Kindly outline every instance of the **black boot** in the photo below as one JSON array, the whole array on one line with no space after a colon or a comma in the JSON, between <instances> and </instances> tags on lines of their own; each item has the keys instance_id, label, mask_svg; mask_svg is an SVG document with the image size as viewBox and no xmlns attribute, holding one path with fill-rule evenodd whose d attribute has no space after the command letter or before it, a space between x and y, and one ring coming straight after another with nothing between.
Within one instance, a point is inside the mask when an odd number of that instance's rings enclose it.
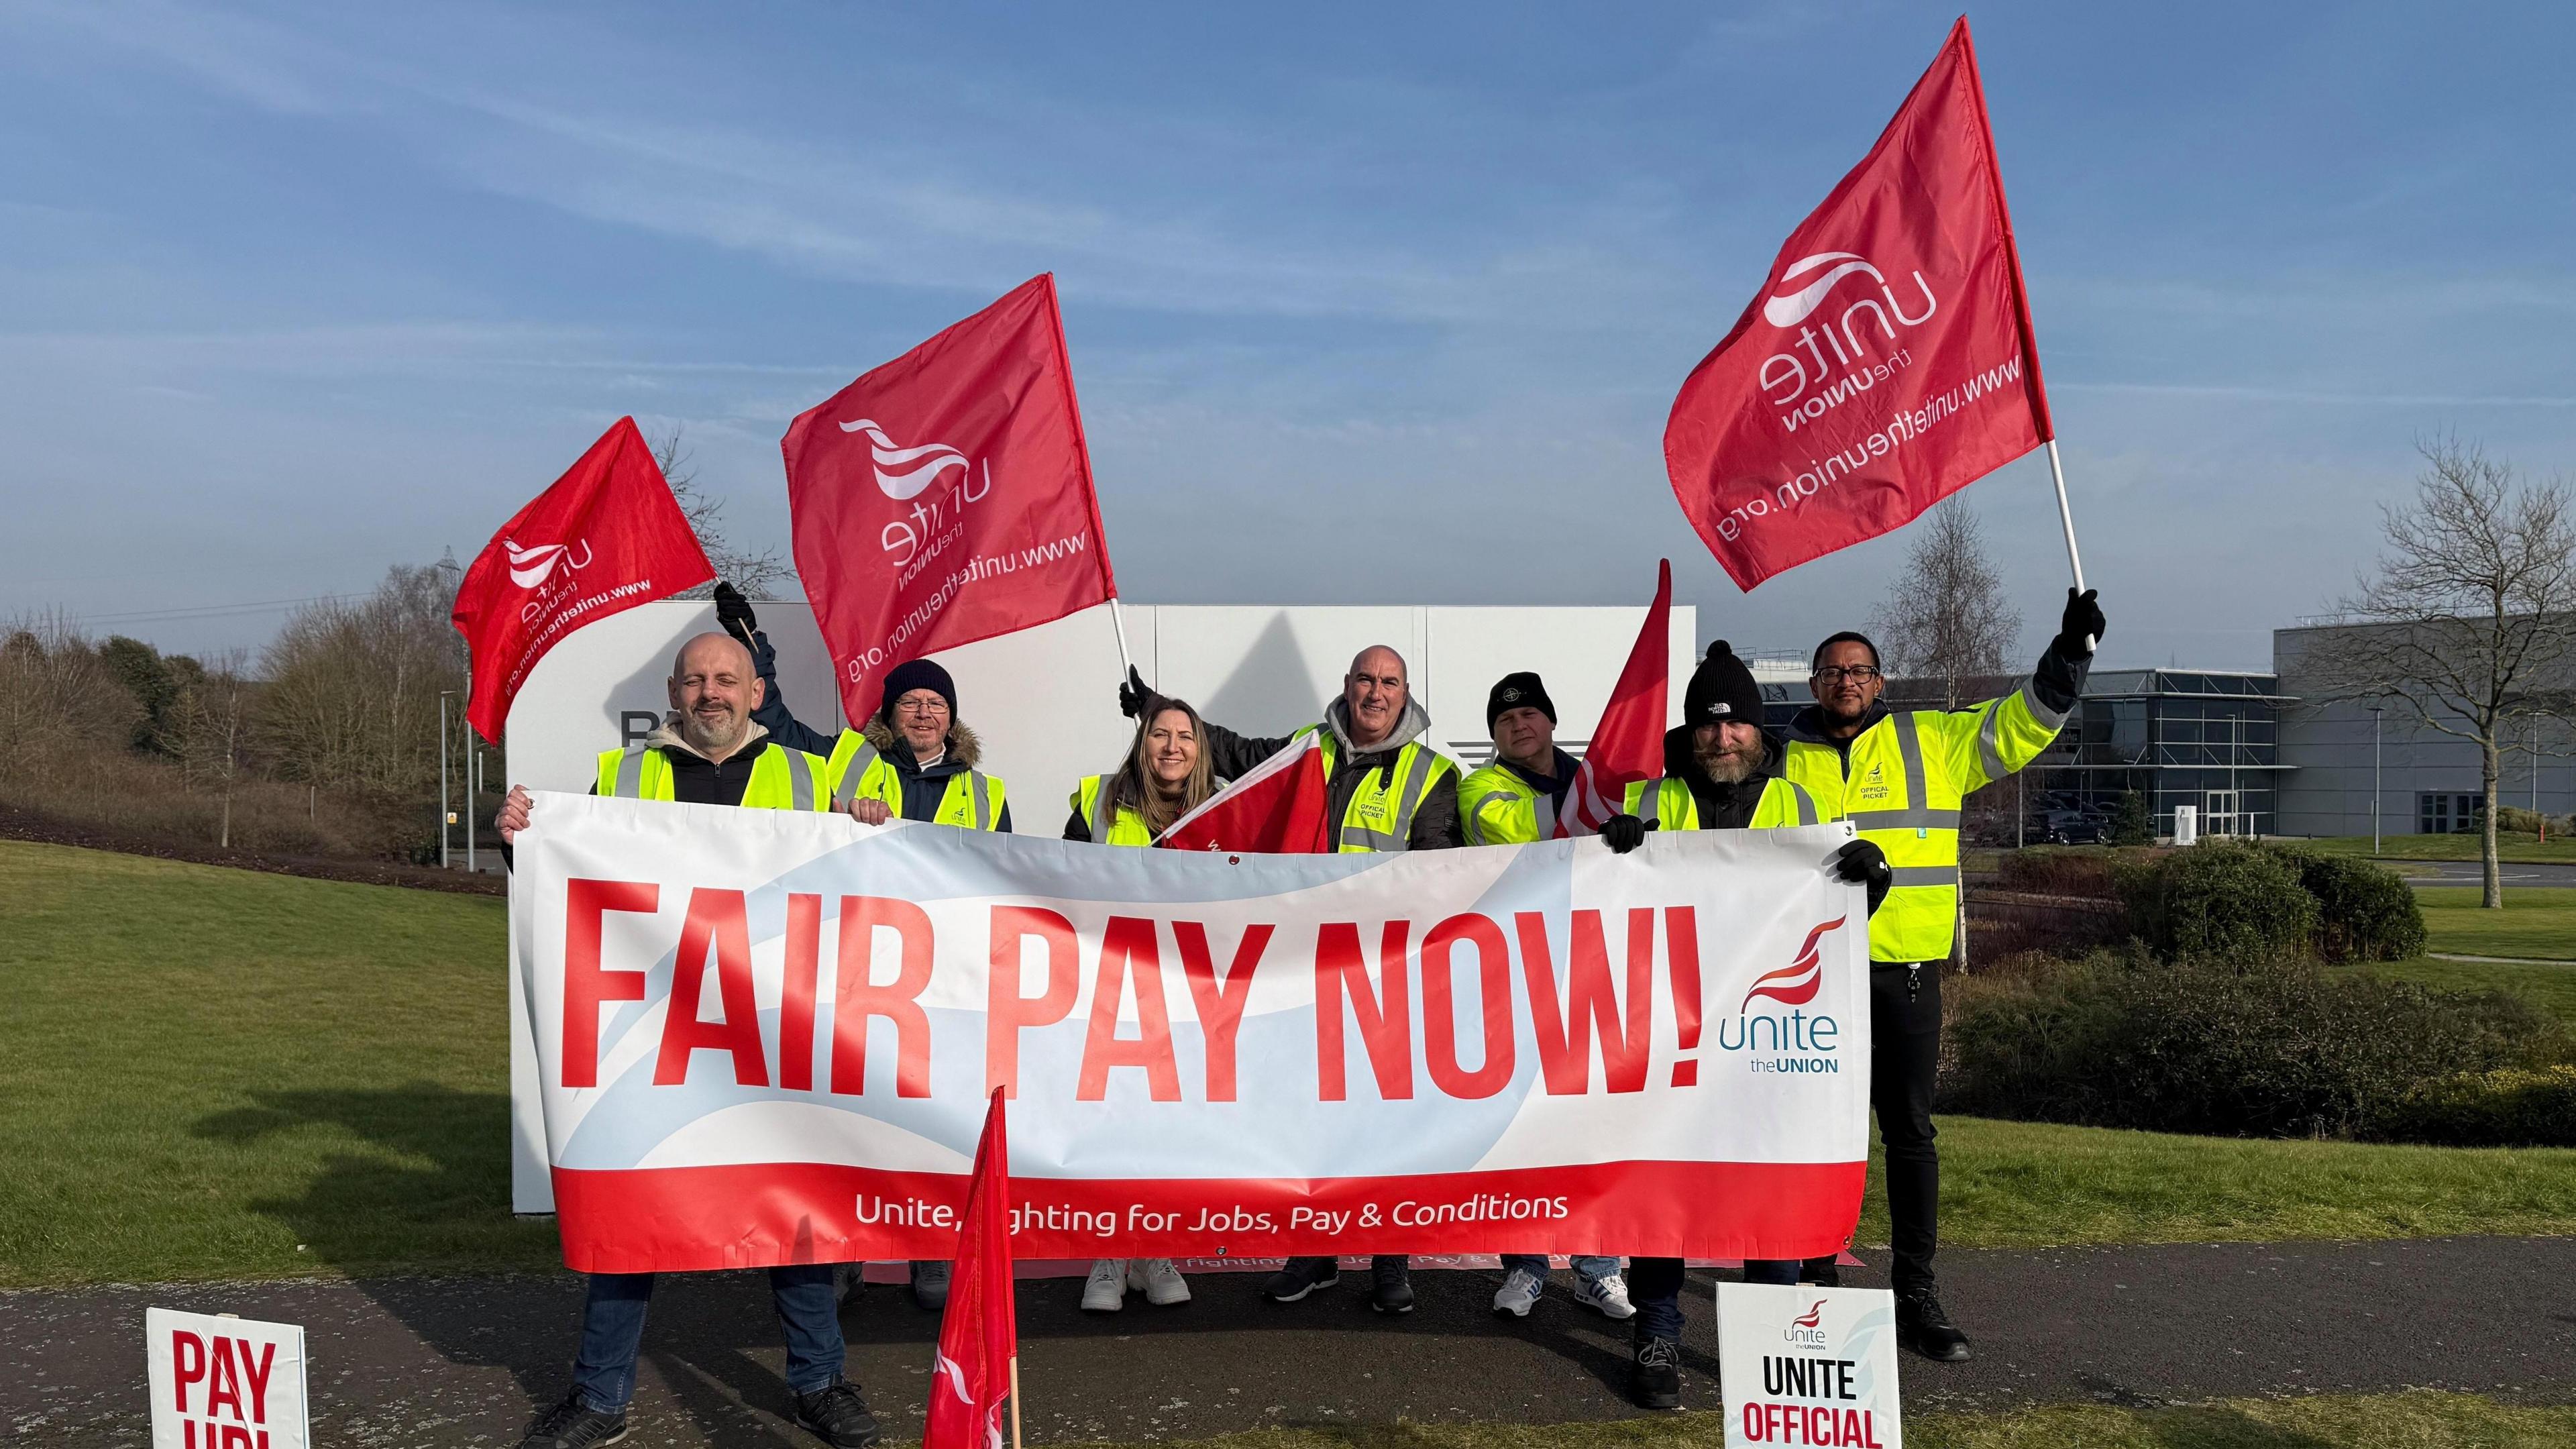
<instances>
[{"instance_id":1,"label":"black boot","mask_svg":"<svg viewBox=\"0 0 2576 1449\"><path fill-rule=\"evenodd\" d=\"M1827 1255L1803 1260L1800 1266L1800 1281L1820 1287L1835 1288L1842 1286L1837 1255Z\"/></svg>"},{"instance_id":2,"label":"black boot","mask_svg":"<svg viewBox=\"0 0 2576 1449\"><path fill-rule=\"evenodd\" d=\"M868 1449L879 1442L882 1432L855 1384L842 1378L814 1393L795 1395L794 1422L818 1435L835 1449Z\"/></svg>"},{"instance_id":3,"label":"black boot","mask_svg":"<svg viewBox=\"0 0 2576 1449\"><path fill-rule=\"evenodd\" d=\"M1332 1286L1338 1282L1339 1273L1336 1258L1329 1256L1290 1257L1280 1271L1272 1275L1262 1289L1263 1296L1271 1301L1283 1303L1299 1301L1317 1289Z\"/></svg>"},{"instance_id":4,"label":"black boot","mask_svg":"<svg viewBox=\"0 0 2576 1449\"><path fill-rule=\"evenodd\" d=\"M1375 1312L1400 1315L1414 1311L1415 1296L1409 1282L1409 1263L1406 1257L1381 1255L1373 1258L1370 1303Z\"/></svg>"},{"instance_id":5,"label":"black boot","mask_svg":"<svg viewBox=\"0 0 2576 1449\"><path fill-rule=\"evenodd\" d=\"M1655 1337L1638 1337L1634 1344L1630 1389L1635 1402L1647 1409L1677 1409L1680 1403L1679 1346L1677 1340Z\"/></svg>"},{"instance_id":6,"label":"black boot","mask_svg":"<svg viewBox=\"0 0 2576 1449\"><path fill-rule=\"evenodd\" d=\"M1972 1356L1967 1336L1951 1323L1935 1295L1927 1290L1920 1290L1898 1298L1896 1318L1900 1345L1920 1355L1937 1362L1965 1362Z\"/></svg>"}]
</instances>

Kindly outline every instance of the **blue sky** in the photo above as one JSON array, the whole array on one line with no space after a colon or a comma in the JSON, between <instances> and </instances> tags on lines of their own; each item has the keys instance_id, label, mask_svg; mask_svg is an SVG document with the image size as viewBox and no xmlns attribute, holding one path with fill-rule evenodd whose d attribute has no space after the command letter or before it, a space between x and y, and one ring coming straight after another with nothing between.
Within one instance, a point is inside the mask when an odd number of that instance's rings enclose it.
<instances>
[{"instance_id":1,"label":"blue sky","mask_svg":"<svg viewBox=\"0 0 2576 1449\"><path fill-rule=\"evenodd\" d=\"M1858 158L1937 47L1954 10L1924 5L1115 7L137 5L17 0L0 14L0 616L53 605L180 649L260 643L279 616L128 617L364 589L391 563L469 554L620 413L685 428L738 536L785 544L778 438L796 411L1039 270L1057 272L1122 591L1141 602L1632 602L1666 553L1704 628L1747 647L1796 647L1865 616L1905 545L1900 532L1738 594L1687 528L1661 470L1660 430L1676 386L1757 289L1781 237ZM2239 5L1993 5L1972 13L2089 571L2112 617L2107 662L2267 663L2270 628L2322 608L2375 549L2376 505L2407 491L2417 437L2449 428L2544 476L2576 466L2576 136L2562 71L2576 28L2564 7ZM2038 645L2066 581L2044 466L2026 459L1971 489Z\"/></svg>"}]
</instances>

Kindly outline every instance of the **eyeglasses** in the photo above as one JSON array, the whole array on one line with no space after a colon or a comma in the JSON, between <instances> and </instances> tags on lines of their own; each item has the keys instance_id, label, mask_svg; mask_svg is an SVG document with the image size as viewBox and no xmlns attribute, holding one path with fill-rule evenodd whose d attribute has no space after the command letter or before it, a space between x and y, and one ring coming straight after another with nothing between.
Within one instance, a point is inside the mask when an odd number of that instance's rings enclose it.
<instances>
[{"instance_id":1,"label":"eyeglasses","mask_svg":"<svg viewBox=\"0 0 2576 1449\"><path fill-rule=\"evenodd\" d=\"M1813 672L1813 679L1830 684L1847 679L1856 683L1865 683L1882 677L1882 669L1875 665L1859 665L1855 666L1819 666Z\"/></svg>"},{"instance_id":2,"label":"eyeglasses","mask_svg":"<svg viewBox=\"0 0 2576 1449\"><path fill-rule=\"evenodd\" d=\"M939 695L911 696L896 700L895 711L924 716L942 716L949 712L946 702Z\"/></svg>"}]
</instances>

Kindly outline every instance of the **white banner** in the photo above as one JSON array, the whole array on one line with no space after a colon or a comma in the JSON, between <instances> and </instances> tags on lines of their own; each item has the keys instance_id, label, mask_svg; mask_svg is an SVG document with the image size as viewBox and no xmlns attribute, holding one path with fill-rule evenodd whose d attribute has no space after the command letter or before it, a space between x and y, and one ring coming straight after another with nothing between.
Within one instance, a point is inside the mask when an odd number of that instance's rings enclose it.
<instances>
[{"instance_id":1,"label":"white banner","mask_svg":"<svg viewBox=\"0 0 2576 1449\"><path fill-rule=\"evenodd\" d=\"M1659 834L1624 858L1591 841L1388 855L1226 856L1120 848L902 824L872 829L840 816L547 795L518 843L511 909L567 1264L583 1271L636 1271L946 1255L988 1091L1009 1092L1017 1249L1023 1256L1271 1256L1286 1252L1527 1251L1792 1258L1836 1251L1855 1223L1866 1162L1868 972L1864 893L1827 869L1849 828Z\"/></svg>"}]
</instances>

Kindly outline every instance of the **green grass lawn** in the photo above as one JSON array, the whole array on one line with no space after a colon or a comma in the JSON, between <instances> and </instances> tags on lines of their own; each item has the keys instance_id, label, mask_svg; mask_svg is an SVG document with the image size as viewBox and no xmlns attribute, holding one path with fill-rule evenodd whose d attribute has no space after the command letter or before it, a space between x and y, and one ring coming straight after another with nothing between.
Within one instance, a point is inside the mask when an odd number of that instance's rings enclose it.
<instances>
[{"instance_id":1,"label":"green grass lawn","mask_svg":"<svg viewBox=\"0 0 2576 1449\"><path fill-rule=\"evenodd\" d=\"M537 1268L557 1260L550 1224L516 1222L507 1210L505 907L498 899L318 881L20 842L0 842L0 973L10 999L0 1032L0 1286L418 1268Z\"/></svg>"},{"instance_id":2,"label":"green grass lawn","mask_svg":"<svg viewBox=\"0 0 2576 1449\"><path fill-rule=\"evenodd\" d=\"M2345 968L2397 977L2440 989L2455 990L2502 989L2519 995L2572 1027L2576 1027L2576 966L2537 961L2529 963L2447 961L2431 957Z\"/></svg>"},{"instance_id":3,"label":"green grass lawn","mask_svg":"<svg viewBox=\"0 0 2576 1449\"><path fill-rule=\"evenodd\" d=\"M2576 1443L2576 1406L2510 1405L2475 1395L2420 1392L2384 1395L2323 1395L2281 1400L2229 1400L2194 1406L2147 1408L2071 1405L2004 1413L1938 1413L1909 1416L1904 1424L1905 1443L1913 1449L2545 1449ZM1558 1424L1410 1424L1258 1430L1169 1449L1716 1449L1724 1443L1724 1420L1720 1414L1694 1413L1605 1422Z\"/></svg>"},{"instance_id":4,"label":"green grass lawn","mask_svg":"<svg viewBox=\"0 0 2576 1449\"><path fill-rule=\"evenodd\" d=\"M2482 858L2482 836L2475 834L2403 835L2388 834L2381 839L2382 858L2439 861L2475 861ZM2519 863L2576 863L2576 839L2563 839L2554 832L2544 844L2535 835L2506 833L2499 836L2499 859ZM2301 839L2295 844L2325 852L2369 857L2372 853L2372 837L2362 836Z\"/></svg>"},{"instance_id":5,"label":"green grass lawn","mask_svg":"<svg viewBox=\"0 0 2576 1449\"><path fill-rule=\"evenodd\" d=\"M516 1221L508 1214L504 906L492 899L315 881L0 841L0 974L11 1000L0 1034L0 1286L330 1273L547 1269L559 1262L551 1223ZM1961 1247L2576 1231L2576 1151L2488 1150L2213 1139L1944 1117L1944 1241ZM1874 1185L1862 1242L1887 1239Z\"/></svg>"},{"instance_id":6,"label":"green grass lawn","mask_svg":"<svg viewBox=\"0 0 2576 1449\"><path fill-rule=\"evenodd\" d=\"M2576 888L2507 888L2503 910L2489 910L2480 905L2481 893L2477 887L2434 887L2416 892L2425 916L2432 951L2507 957L2576 960Z\"/></svg>"}]
</instances>

